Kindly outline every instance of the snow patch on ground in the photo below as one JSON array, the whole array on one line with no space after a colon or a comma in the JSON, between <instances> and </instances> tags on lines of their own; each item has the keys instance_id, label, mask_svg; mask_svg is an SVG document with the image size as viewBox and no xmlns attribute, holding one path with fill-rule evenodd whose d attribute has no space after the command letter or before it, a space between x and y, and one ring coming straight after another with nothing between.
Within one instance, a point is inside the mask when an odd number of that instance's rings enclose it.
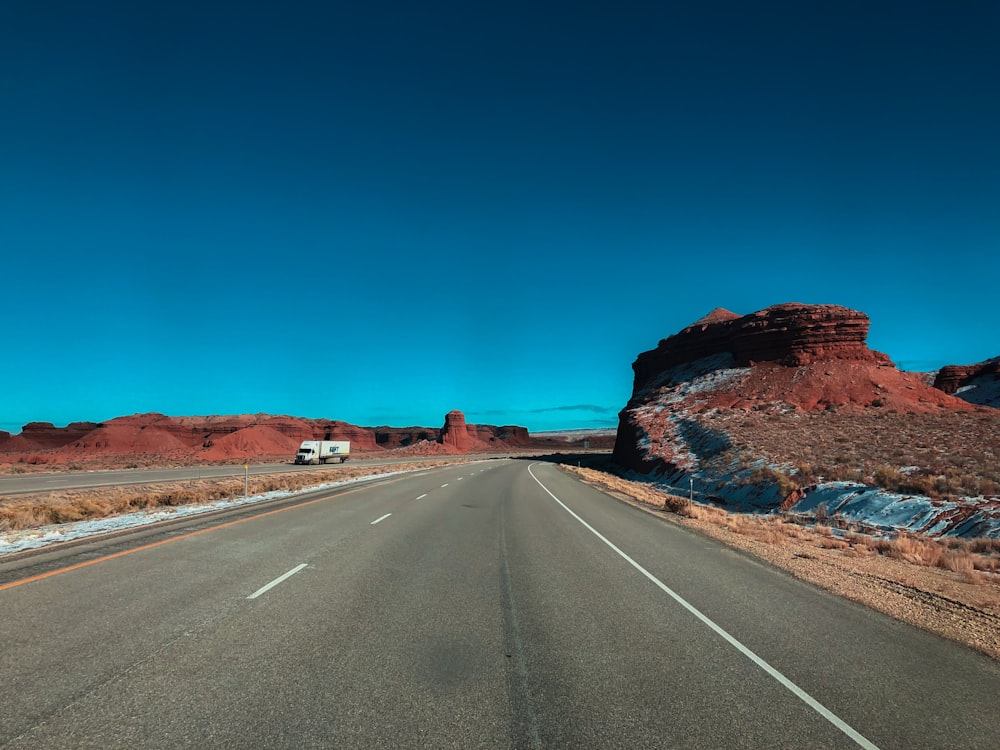
<instances>
[{"instance_id":1,"label":"snow patch on ground","mask_svg":"<svg viewBox=\"0 0 1000 750\"><path fill-rule=\"evenodd\" d=\"M796 512L815 513L822 504L829 515L837 514L848 521L856 521L866 526L889 532L903 531L930 536L952 535L957 536L982 536L1000 538L1000 511L995 503L983 498L961 498L960 503L953 500L937 500L921 495L905 495L891 492L875 487L848 482L829 482L818 485L793 507Z\"/></svg>"},{"instance_id":2,"label":"snow patch on ground","mask_svg":"<svg viewBox=\"0 0 1000 750\"><path fill-rule=\"evenodd\" d=\"M731 367L733 360L732 354L722 353L670 368L648 389L656 391L656 397L646 404L633 409L636 424L643 431L638 440L638 447L648 454L659 456L674 465L689 471L696 471L704 460L715 456L731 446L726 434L707 428L691 416L690 406L704 403L696 395L716 392L728 384L737 382L751 372L749 367Z\"/></svg>"},{"instance_id":3,"label":"snow patch on ground","mask_svg":"<svg viewBox=\"0 0 1000 750\"><path fill-rule=\"evenodd\" d=\"M989 406L1000 409L1000 379L995 375L984 375L973 379L970 383L958 388L953 395L974 404Z\"/></svg>"},{"instance_id":4,"label":"snow patch on ground","mask_svg":"<svg viewBox=\"0 0 1000 750\"><path fill-rule=\"evenodd\" d=\"M938 500L920 495L905 495L866 485L843 481L822 483L809 491L792 507L791 512L818 516L838 516L848 522L857 522L860 528L888 533L907 532L932 537L947 536L1000 538L1000 503L993 499L964 497L951 500ZM679 471L674 474L653 479L648 476L631 472L627 478L651 483L663 491L682 496L692 496L695 502L718 505L740 512L776 512L783 499L776 484L750 481L754 469L769 466L762 461L758 465L731 471Z\"/></svg>"},{"instance_id":5,"label":"snow patch on ground","mask_svg":"<svg viewBox=\"0 0 1000 750\"><path fill-rule=\"evenodd\" d=\"M202 514L213 511L288 497L298 494L390 477L411 472L401 471L349 479L338 482L326 483L296 491L279 490L257 495L217 501L205 504L166 507L161 509L142 511L98 519L45 526L38 528L0 533L0 557L17 552L44 547L49 545L136 527L158 522Z\"/></svg>"}]
</instances>

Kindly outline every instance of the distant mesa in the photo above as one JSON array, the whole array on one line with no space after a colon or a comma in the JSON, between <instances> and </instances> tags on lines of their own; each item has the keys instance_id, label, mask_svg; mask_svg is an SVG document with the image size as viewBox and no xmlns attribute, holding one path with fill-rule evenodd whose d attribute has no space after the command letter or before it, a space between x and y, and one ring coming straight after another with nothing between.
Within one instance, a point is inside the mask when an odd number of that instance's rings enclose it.
<instances>
[{"instance_id":1,"label":"distant mesa","mask_svg":"<svg viewBox=\"0 0 1000 750\"><path fill-rule=\"evenodd\" d=\"M405 455L459 454L505 450L529 445L531 441L527 428L516 426L468 425L462 412L456 410L448 413L443 428L409 427L362 427L341 421L260 414L169 417L157 412L119 417L102 423L76 422L60 429L45 421L25 424L20 434L0 433L0 450L4 462L49 463L53 464L106 457L141 457L169 461L224 461L261 457L291 457L303 440L350 440L355 453L399 452Z\"/></svg>"},{"instance_id":2,"label":"distant mesa","mask_svg":"<svg viewBox=\"0 0 1000 750\"><path fill-rule=\"evenodd\" d=\"M932 385L945 393L954 395L970 403L1000 408L1000 356L972 365L948 365L939 370Z\"/></svg>"}]
</instances>

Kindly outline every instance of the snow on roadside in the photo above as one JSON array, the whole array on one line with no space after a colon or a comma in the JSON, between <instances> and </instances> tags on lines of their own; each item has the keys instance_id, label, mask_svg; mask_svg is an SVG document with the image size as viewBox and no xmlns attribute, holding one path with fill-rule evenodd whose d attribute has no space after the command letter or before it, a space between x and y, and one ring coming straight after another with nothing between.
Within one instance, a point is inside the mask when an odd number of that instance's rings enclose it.
<instances>
[{"instance_id":1,"label":"snow on roadside","mask_svg":"<svg viewBox=\"0 0 1000 750\"><path fill-rule=\"evenodd\" d=\"M837 514L849 522L855 521L867 526L885 531L905 531L934 537L944 535L1000 538L1000 508L997 503L984 498L962 497L959 502L952 500L935 500L926 496L894 493L875 487L849 482L828 482L819 485L803 497L793 508L794 512L815 513L822 504L827 514Z\"/></svg>"},{"instance_id":2,"label":"snow on roadside","mask_svg":"<svg viewBox=\"0 0 1000 750\"><path fill-rule=\"evenodd\" d=\"M889 533L903 531L931 537L947 536L1000 538L1000 501L983 497L965 497L949 500L938 500L925 496L893 493L877 487L844 481L822 483L809 491L791 508L790 512L815 515L819 517L836 515L848 522L857 522L861 527ZM739 512L758 513L775 511L782 499L775 484L749 481L752 469L721 473L705 470L697 472L682 471L652 480L652 484L666 491L686 497L692 488L696 502L713 500ZM625 476L635 481L651 482L649 475L630 472ZM762 460L754 468L767 465Z\"/></svg>"},{"instance_id":3,"label":"snow on roadside","mask_svg":"<svg viewBox=\"0 0 1000 750\"><path fill-rule=\"evenodd\" d=\"M294 491L282 490L208 503L166 507L91 520L49 525L37 528L0 533L0 557L17 552L44 547L49 545L146 525L162 521L197 515L213 511L288 497L298 494L369 481L422 470L416 469L353 478L337 482L326 483Z\"/></svg>"}]
</instances>

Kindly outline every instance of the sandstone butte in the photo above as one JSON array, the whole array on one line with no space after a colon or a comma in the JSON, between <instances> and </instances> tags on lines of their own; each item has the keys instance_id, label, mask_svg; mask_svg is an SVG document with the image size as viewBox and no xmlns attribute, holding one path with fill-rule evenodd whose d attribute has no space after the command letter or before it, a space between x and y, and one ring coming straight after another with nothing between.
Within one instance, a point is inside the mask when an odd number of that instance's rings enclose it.
<instances>
[{"instance_id":1,"label":"sandstone butte","mask_svg":"<svg viewBox=\"0 0 1000 750\"><path fill-rule=\"evenodd\" d=\"M924 413L943 409L970 410L976 407L926 383L923 374L900 372L887 356L866 346L870 320L864 313L840 306L784 303L742 316L720 308L675 334L660 341L655 349L639 354L633 365L634 383L631 399L621 412L613 457L620 465L645 473L664 461L649 436L661 432L666 414L680 409L691 415L710 409L752 410L781 404L798 411L838 410L849 413L879 406L905 413ZM687 381L713 373L717 375L681 404L673 397Z\"/></svg>"},{"instance_id":2,"label":"sandstone butte","mask_svg":"<svg viewBox=\"0 0 1000 750\"><path fill-rule=\"evenodd\" d=\"M58 463L99 456L154 455L175 460L196 460L209 461L260 456L293 456L301 441L310 439L351 440L353 451L363 453L390 450L423 454L502 450L528 445L531 440L526 428L517 426L467 425L463 413L456 410L448 414L443 428L407 427L361 427L340 421L260 414L250 415L171 417L156 413L139 414L120 417L102 423L76 422L60 428L44 422L34 422L24 425L20 434L14 435L0 431L0 462L15 462L21 458L30 462Z\"/></svg>"}]
</instances>

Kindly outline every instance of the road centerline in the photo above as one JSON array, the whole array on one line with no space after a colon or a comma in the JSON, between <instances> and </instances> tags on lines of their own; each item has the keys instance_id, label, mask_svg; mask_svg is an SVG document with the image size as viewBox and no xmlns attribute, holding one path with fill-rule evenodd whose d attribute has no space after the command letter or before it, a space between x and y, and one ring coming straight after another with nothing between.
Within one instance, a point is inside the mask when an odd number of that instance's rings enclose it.
<instances>
[{"instance_id":1,"label":"road centerline","mask_svg":"<svg viewBox=\"0 0 1000 750\"><path fill-rule=\"evenodd\" d=\"M308 563L302 563L265 585L246 598L249 600L255 599L286 580L298 572L307 567Z\"/></svg>"},{"instance_id":2,"label":"road centerline","mask_svg":"<svg viewBox=\"0 0 1000 750\"><path fill-rule=\"evenodd\" d=\"M375 525L386 519L392 515L392 513L386 513L386 514L373 521L372 521L370 525Z\"/></svg>"},{"instance_id":3,"label":"road centerline","mask_svg":"<svg viewBox=\"0 0 1000 750\"><path fill-rule=\"evenodd\" d=\"M528 466L528 472L537 484L568 513L629 564L733 647L831 724L865 750L879 750L878 747L858 732L758 655L747 647L639 564L571 509L542 483L532 471L533 464Z\"/></svg>"}]
</instances>

